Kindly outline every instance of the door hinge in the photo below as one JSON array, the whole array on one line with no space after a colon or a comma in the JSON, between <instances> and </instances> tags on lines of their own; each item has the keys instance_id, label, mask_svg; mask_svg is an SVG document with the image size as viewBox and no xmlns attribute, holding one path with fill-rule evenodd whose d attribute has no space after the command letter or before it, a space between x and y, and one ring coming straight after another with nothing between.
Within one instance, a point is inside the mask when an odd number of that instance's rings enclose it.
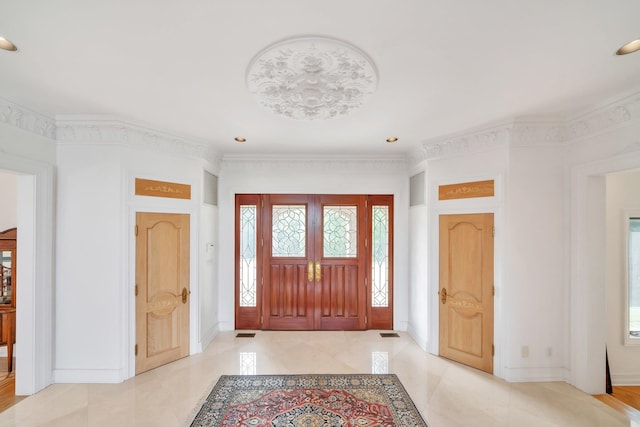
<instances>
[{"instance_id":1,"label":"door hinge","mask_svg":"<svg viewBox=\"0 0 640 427\"><path fill-rule=\"evenodd\" d=\"M365 208L368 208L368 199L365 199Z\"/></svg>"},{"instance_id":2,"label":"door hinge","mask_svg":"<svg viewBox=\"0 0 640 427\"><path fill-rule=\"evenodd\" d=\"M495 237L495 226L493 226L492 229L492 236Z\"/></svg>"},{"instance_id":3,"label":"door hinge","mask_svg":"<svg viewBox=\"0 0 640 427\"><path fill-rule=\"evenodd\" d=\"M135 285L135 296L139 296L138 295L139 290L138 285Z\"/></svg>"},{"instance_id":4,"label":"door hinge","mask_svg":"<svg viewBox=\"0 0 640 427\"><path fill-rule=\"evenodd\" d=\"M265 239L261 238L261 247L265 246L264 245L264 240Z\"/></svg>"},{"instance_id":5,"label":"door hinge","mask_svg":"<svg viewBox=\"0 0 640 427\"><path fill-rule=\"evenodd\" d=\"M365 238L365 243L364 241L365 247L366 250L368 247L368 239Z\"/></svg>"},{"instance_id":6,"label":"door hinge","mask_svg":"<svg viewBox=\"0 0 640 427\"><path fill-rule=\"evenodd\" d=\"M368 318L365 314L365 328L368 324Z\"/></svg>"},{"instance_id":7,"label":"door hinge","mask_svg":"<svg viewBox=\"0 0 640 427\"><path fill-rule=\"evenodd\" d=\"M134 351L136 357L138 354L138 344L135 344Z\"/></svg>"},{"instance_id":8,"label":"door hinge","mask_svg":"<svg viewBox=\"0 0 640 427\"><path fill-rule=\"evenodd\" d=\"M264 285L264 278L262 275L261 280L261 285Z\"/></svg>"},{"instance_id":9,"label":"door hinge","mask_svg":"<svg viewBox=\"0 0 640 427\"><path fill-rule=\"evenodd\" d=\"M263 321L264 316L262 314L261 317L261 322L260 322L262 326L264 322Z\"/></svg>"},{"instance_id":10,"label":"door hinge","mask_svg":"<svg viewBox=\"0 0 640 427\"><path fill-rule=\"evenodd\" d=\"M492 286L492 296L495 296L495 286Z\"/></svg>"},{"instance_id":11,"label":"door hinge","mask_svg":"<svg viewBox=\"0 0 640 427\"><path fill-rule=\"evenodd\" d=\"M493 343L492 346L492 356L495 356L495 347Z\"/></svg>"},{"instance_id":12,"label":"door hinge","mask_svg":"<svg viewBox=\"0 0 640 427\"><path fill-rule=\"evenodd\" d=\"M139 236L138 235L139 230L138 225L135 225L135 236Z\"/></svg>"}]
</instances>

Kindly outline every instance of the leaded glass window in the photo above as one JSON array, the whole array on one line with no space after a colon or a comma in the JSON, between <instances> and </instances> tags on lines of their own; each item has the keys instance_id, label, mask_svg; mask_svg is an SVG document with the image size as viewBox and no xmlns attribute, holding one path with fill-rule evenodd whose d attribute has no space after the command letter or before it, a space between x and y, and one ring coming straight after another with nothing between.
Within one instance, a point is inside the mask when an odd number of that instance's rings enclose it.
<instances>
[{"instance_id":1,"label":"leaded glass window","mask_svg":"<svg viewBox=\"0 0 640 427\"><path fill-rule=\"evenodd\" d=\"M389 206L372 206L372 273L372 279L371 283L372 295L372 307L388 307L389 257Z\"/></svg>"},{"instance_id":2,"label":"leaded glass window","mask_svg":"<svg viewBox=\"0 0 640 427\"><path fill-rule=\"evenodd\" d=\"M357 206L324 206L323 215L323 235L324 243L323 247L324 257L357 258Z\"/></svg>"},{"instance_id":3,"label":"leaded glass window","mask_svg":"<svg viewBox=\"0 0 640 427\"><path fill-rule=\"evenodd\" d=\"M256 269L257 265L256 252L257 237L256 222L256 213L257 207L254 205L240 205L240 307L256 307Z\"/></svg>"},{"instance_id":4,"label":"leaded glass window","mask_svg":"<svg viewBox=\"0 0 640 427\"><path fill-rule=\"evenodd\" d=\"M306 205L274 205L272 208L272 257L306 257Z\"/></svg>"},{"instance_id":5,"label":"leaded glass window","mask_svg":"<svg viewBox=\"0 0 640 427\"><path fill-rule=\"evenodd\" d=\"M629 335L633 338L640 338L640 218L630 218L629 221L629 273Z\"/></svg>"}]
</instances>

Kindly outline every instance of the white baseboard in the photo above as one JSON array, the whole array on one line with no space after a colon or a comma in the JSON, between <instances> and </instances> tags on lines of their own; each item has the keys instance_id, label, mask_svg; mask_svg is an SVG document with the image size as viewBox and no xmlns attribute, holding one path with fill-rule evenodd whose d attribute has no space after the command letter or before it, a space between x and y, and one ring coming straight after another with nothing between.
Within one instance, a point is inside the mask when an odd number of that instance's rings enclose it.
<instances>
[{"instance_id":1,"label":"white baseboard","mask_svg":"<svg viewBox=\"0 0 640 427\"><path fill-rule=\"evenodd\" d=\"M233 331L235 328L235 326L233 322L230 322L222 321L218 323L218 330L221 331Z\"/></svg>"},{"instance_id":2,"label":"white baseboard","mask_svg":"<svg viewBox=\"0 0 640 427\"><path fill-rule=\"evenodd\" d=\"M422 335L410 324L409 323L407 330L408 333L416 343L423 351L427 352L427 337Z\"/></svg>"},{"instance_id":3,"label":"white baseboard","mask_svg":"<svg viewBox=\"0 0 640 427\"><path fill-rule=\"evenodd\" d=\"M407 331L408 327L408 321L404 320L405 321L394 321L394 330L399 331Z\"/></svg>"},{"instance_id":4,"label":"white baseboard","mask_svg":"<svg viewBox=\"0 0 640 427\"><path fill-rule=\"evenodd\" d=\"M213 340L215 337L219 332L218 324L217 323L211 328L205 332L201 338L201 351L204 351Z\"/></svg>"},{"instance_id":5,"label":"white baseboard","mask_svg":"<svg viewBox=\"0 0 640 427\"><path fill-rule=\"evenodd\" d=\"M619 374L615 373L611 373L611 379L612 385L619 386L636 386L640 385L640 373L625 373Z\"/></svg>"},{"instance_id":6,"label":"white baseboard","mask_svg":"<svg viewBox=\"0 0 640 427\"><path fill-rule=\"evenodd\" d=\"M503 367L502 372L505 380L509 382L550 382L559 381L568 382L569 378L569 372L566 368L560 367L536 368L511 368Z\"/></svg>"},{"instance_id":7,"label":"white baseboard","mask_svg":"<svg viewBox=\"0 0 640 427\"><path fill-rule=\"evenodd\" d=\"M78 370L72 369L70 370L61 369L53 371L53 383L69 383L73 384L80 383L122 383L125 379L123 370L112 369L96 370Z\"/></svg>"}]
</instances>

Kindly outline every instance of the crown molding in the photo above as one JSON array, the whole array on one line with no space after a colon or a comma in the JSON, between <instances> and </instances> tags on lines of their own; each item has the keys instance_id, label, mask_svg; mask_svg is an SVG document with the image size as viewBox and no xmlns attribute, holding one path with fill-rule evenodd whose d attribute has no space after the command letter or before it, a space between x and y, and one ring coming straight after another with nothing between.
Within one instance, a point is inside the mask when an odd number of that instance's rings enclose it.
<instances>
[{"instance_id":1,"label":"crown molding","mask_svg":"<svg viewBox=\"0 0 640 427\"><path fill-rule=\"evenodd\" d=\"M511 133L512 123L507 123L473 131L437 138L423 142L420 148L411 153L409 161L410 165L415 165L425 160L429 160L444 157L481 152L505 146L509 143Z\"/></svg>"},{"instance_id":2,"label":"crown molding","mask_svg":"<svg viewBox=\"0 0 640 427\"><path fill-rule=\"evenodd\" d=\"M56 140L56 125L54 120L50 118L13 103L4 99L0 98L0 122L44 137L52 140Z\"/></svg>"},{"instance_id":3,"label":"crown molding","mask_svg":"<svg viewBox=\"0 0 640 427\"><path fill-rule=\"evenodd\" d=\"M578 117L568 121L565 127L565 141L572 142L596 135L611 129L623 126L629 122L637 121L640 117L640 92L610 103L604 106L600 107Z\"/></svg>"},{"instance_id":4,"label":"crown molding","mask_svg":"<svg viewBox=\"0 0 640 427\"><path fill-rule=\"evenodd\" d=\"M222 170L231 171L267 170L280 169L308 171L340 171L367 172L406 173L408 166L407 160L404 156L390 157L374 157L326 156L315 155L303 156L277 155L227 155L223 156L221 166Z\"/></svg>"},{"instance_id":5,"label":"crown molding","mask_svg":"<svg viewBox=\"0 0 640 427\"><path fill-rule=\"evenodd\" d=\"M202 141L197 141L152 129L113 118L103 117L99 118L69 117L62 116L57 119L57 139L59 144L118 144L145 149L149 149L203 159L215 167L220 165L221 158L214 148Z\"/></svg>"}]
</instances>

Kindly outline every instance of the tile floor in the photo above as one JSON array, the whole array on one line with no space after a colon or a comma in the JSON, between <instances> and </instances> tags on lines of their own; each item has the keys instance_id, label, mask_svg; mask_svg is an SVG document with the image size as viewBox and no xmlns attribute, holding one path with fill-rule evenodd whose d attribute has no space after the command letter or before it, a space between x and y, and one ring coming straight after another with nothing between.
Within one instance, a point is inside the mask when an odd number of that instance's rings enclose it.
<instances>
[{"instance_id":1,"label":"tile floor","mask_svg":"<svg viewBox=\"0 0 640 427\"><path fill-rule=\"evenodd\" d=\"M516 426L520 427L571 426L629 426L629 420L597 400L565 383L508 383L492 376L425 353L403 332L399 338L381 338L377 331L361 332L258 332L255 338L236 338L233 332L220 333L204 352L142 374L121 384L55 384L24 400L0 414L0 426L188 426L203 399L221 374L279 374L338 373L396 373L431 427L460 426Z\"/></svg>"}]
</instances>

